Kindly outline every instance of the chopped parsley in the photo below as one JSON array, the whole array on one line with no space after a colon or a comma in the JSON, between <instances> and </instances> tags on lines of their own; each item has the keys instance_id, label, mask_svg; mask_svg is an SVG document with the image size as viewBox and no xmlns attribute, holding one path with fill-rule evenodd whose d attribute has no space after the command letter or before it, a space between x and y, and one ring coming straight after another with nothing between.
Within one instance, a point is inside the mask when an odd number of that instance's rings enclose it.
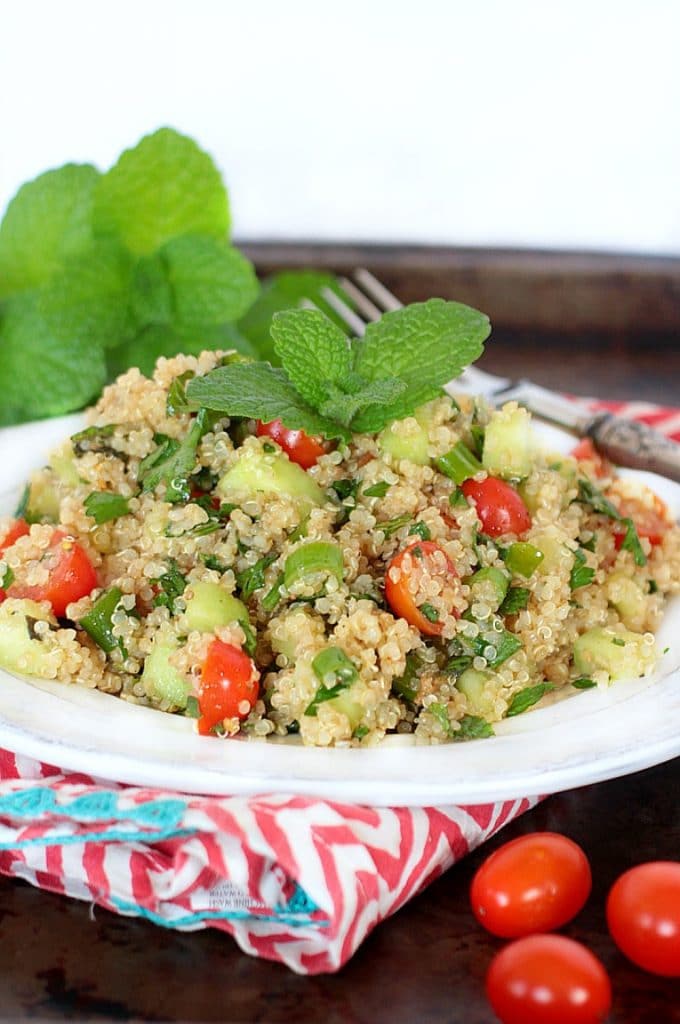
<instances>
[{"instance_id":1,"label":"chopped parsley","mask_svg":"<svg viewBox=\"0 0 680 1024\"><path fill-rule=\"evenodd\" d=\"M375 529L382 531L386 538L388 538L411 522L412 518L410 514L403 514L390 520L377 523ZM415 554L415 550L411 554Z\"/></svg>"},{"instance_id":2,"label":"chopped parsley","mask_svg":"<svg viewBox=\"0 0 680 1024\"><path fill-rule=\"evenodd\" d=\"M620 647L624 647L626 646L626 642L623 638L617 637L613 638L612 638L611 642L615 645Z\"/></svg>"},{"instance_id":3,"label":"chopped parsley","mask_svg":"<svg viewBox=\"0 0 680 1024\"><path fill-rule=\"evenodd\" d=\"M413 524L408 531L409 535L417 535L422 540L426 541L431 539L431 533L427 525L424 522L420 521Z\"/></svg>"},{"instance_id":4,"label":"chopped parsley","mask_svg":"<svg viewBox=\"0 0 680 1024\"><path fill-rule=\"evenodd\" d=\"M524 712L541 700L545 695L556 688L553 684L547 682L543 682L523 689L514 695L506 713L506 717L513 717Z\"/></svg>"},{"instance_id":5,"label":"chopped parsley","mask_svg":"<svg viewBox=\"0 0 680 1024\"><path fill-rule=\"evenodd\" d=\"M273 552L257 560L253 565L242 571L236 574L236 583L241 592L241 596L244 601L248 601L256 591L265 586L265 570L279 557Z\"/></svg>"},{"instance_id":6,"label":"chopped parsley","mask_svg":"<svg viewBox=\"0 0 680 1024\"><path fill-rule=\"evenodd\" d=\"M572 686L577 689L588 689L593 688L597 686L596 682L590 678L585 676L582 676L570 682Z\"/></svg>"},{"instance_id":7,"label":"chopped parsley","mask_svg":"<svg viewBox=\"0 0 680 1024\"><path fill-rule=\"evenodd\" d=\"M194 696L189 696L187 699L184 715L187 717L198 719L202 716L198 699Z\"/></svg>"},{"instance_id":8,"label":"chopped parsley","mask_svg":"<svg viewBox=\"0 0 680 1024\"><path fill-rule=\"evenodd\" d=\"M570 587L572 591L588 585L593 581L596 570L586 565L586 555L579 547L574 553L574 560L570 575Z\"/></svg>"},{"instance_id":9,"label":"chopped parsley","mask_svg":"<svg viewBox=\"0 0 680 1024\"><path fill-rule=\"evenodd\" d=\"M503 616L514 614L527 607L530 595L530 589L521 587L511 587L508 591L505 598L499 608L499 614Z\"/></svg>"},{"instance_id":10,"label":"chopped parsley","mask_svg":"<svg viewBox=\"0 0 680 1024\"><path fill-rule=\"evenodd\" d=\"M426 602L419 606L419 610L422 614L429 622L434 623L439 622L439 614L435 608L430 603Z\"/></svg>"},{"instance_id":11,"label":"chopped parsley","mask_svg":"<svg viewBox=\"0 0 680 1024\"><path fill-rule=\"evenodd\" d=\"M153 582L159 586L160 590L153 600L153 607L163 606L167 607L171 615L175 615L175 602L183 593L187 585L186 577L181 573L175 559L170 559L168 571Z\"/></svg>"},{"instance_id":12,"label":"chopped parsley","mask_svg":"<svg viewBox=\"0 0 680 1024\"><path fill-rule=\"evenodd\" d=\"M129 499L121 495L108 492L91 492L84 501L84 506L86 514L94 519L98 525L114 520L129 513Z\"/></svg>"},{"instance_id":13,"label":"chopped parsley","mask_svg":"<svg viewBox=\"0 0 680 1024\"><path fill-rule=\"evenodd\" d=\"M577 501L589 505L594 511L620 523L625 526L625 534L620 548L630 551L633 555L635 562L640 567L645 565L647 561L646 556L642 548L633 520L628 517L622 517L619 511L604 495L598 488L588 480L580 479L578 483L578 496Z\"/></svg>"},{"instance_id":14,"label":"chopped parsley","mask_svg":"<svg viewBox=\"0 0 680 1024\"><path fill-rule=\"evenodd\" d=\"M362 494L367 497L383 498L387 493L391 485L385 481L381 481L363 490Z\"/></svg>"}]
</instances>

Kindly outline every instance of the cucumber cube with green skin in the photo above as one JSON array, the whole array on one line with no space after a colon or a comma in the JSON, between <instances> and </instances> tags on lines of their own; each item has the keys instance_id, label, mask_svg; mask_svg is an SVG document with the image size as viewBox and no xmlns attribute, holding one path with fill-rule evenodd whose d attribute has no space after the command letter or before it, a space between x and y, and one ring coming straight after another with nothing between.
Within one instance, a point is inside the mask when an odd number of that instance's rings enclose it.
<instances>
[{"instance_id":1,"label":"cucumber cube with green skin","mask_svg":"<svg viewBox=\"0 0 680 1024\"><path fill-rule=\"evenodd\" d=\"M240 452L237 461L219 480L216 490L219 495L229 500L246 500L262 493L284 495L304 505L323 505L326 501L325 493L308 473L281 452L270 453L254 448L246 448Z\"/></svg>"},{"instance_id":2,"label":"cucumber cube with green skin","mask_svg":"<svg viewBox=\"0 0 680 1024\"><path fill-rule=\"evenodd\" d=\"M80 478L76 467L74 455L72 451L68 453L64 452L58 452L53 454L50 459L50 465L55 474L61 482L69 486L74 487L80 483Z\"/></svg>"},{"instance_id":3,"label":"cucumber cube with green skin","mask_svg":"<svg viewBox=\"0 0 680 1024\"><path fill-rule=\"evenodd\" d=\"M171 644L156 643L145 661L141 680L148 697L154 701L168 705L170 709L178 709L183 710L186 706L190 688L189 684L181 674L170 664L169 659L175 649Z\"/></svg>"},{"instance_id":4,"label":"cucumber cube with green skin","mask_svg":"<svg viewBox=\"0 0 680 1024\"><path fill-rule=\"evenodd\" d=\"M48 648L32 636L30 625L36 621L47 621L56 626L56 620L37 602L26 599L8 599L0 607L0 666L10 671L42 678L53 678L55 674L53 661Z\"/></svg>"},{"instance_id":5,"label":"cucumber cube with green skin","mask_svg":"<svg viewBox=\"0 0 680 1024\"><path fill-rule=\"evenodd\" d=\"M468 668L458 676L455 686L467 699L468 713L478 715L485 718L493 716L494 710L492 698L486 691L487 684L492 677L491 673L477 670L473 668Z\"/></svg>"},{"instance_id":6,"label":"cucumber cube with green skin","mask_svg":"<svg viewBox=\"0 0 680 1024\"><path fill-rule=\"evenodd\" d=\"M361 722L364 714L364 706L352 697L355 687L350 687L328 702L335 710L345 715L349 721L352 731L354 731Z\"/></svg>"},{"instance_id":7,"label":"cucumber cube with green skin","mask_svg":"<svg viewBox=\"0 0 680 1024\"><path fill-rule=\"evenodd\" d=\"M40 472L30 483L28 497L24 517L28 523L58 523L60 508L60 499L55 485L49 478L47 473Z\"/></svg>"},{"instance_id":8,"label":"cucumber cube with green skin","mask_svg":"<svg viewBox=\"0 0 680 1024\"><path fill-rule=\"evenodd\" d=\"M250 622L247 607L238 599L226 591L221 585L211 582L199 582L190 584L185 613L187 628L190 632L195 631L203 633L213 632L216 628L236 622Z\"/></svg>"},{"instance_id":9,"label":"cucumber cube with green skin","mask_svg":"<svg viewBox=\"0 0 680 1024\"><path fill-rule=\"evenodd\" d=\"M513 408L504 408L495 412L486 426L482 456L482 464L490 475L507 479L522 479L530 474L532 467L532 456L533 444L529 412L520 406Z\"/></svg>"},{"instance_id":10,"label":"cucumber cube with green skin","mask_svg":"<svg viewBox=\"0 0 680 1024\"><path fill-rule=\"evenodd\" d=\"M608 673L610 682L623 679L632 679L642 676L652 669L656 660L655 645L646 643L643 635L627 630L616 630L606 627L595 627L582 634L574 643L574 666L581 675L589 676L594 672L600 670Z\"/></svg>"},{"instance_id":11,"label":"cucumber cube with green skin","mask_svg":"<svg viewBox=\"0 0 680 1024\"><path fill-rule=\"evenodd\" d=\"M471 603L481 601L487 603L495 611L500 607L507 593L509 582L508 575L496 567L483 567L467 580L471 590Z\"/></svg>"},{"instance_id":12,"label":"cucumber cube with green skin","mask_svg":"<svg viewBox=\"0 0 680 1024\"><path fill-rule=\"evenodd\" d=\"M430 463L429 450L429 430L431 423L430 418L425 409L419 409L408 419L408 423L404 420L393 421L379 433L377 439L380 450L398 460L406 460L418 465L426 465Z\"/></svg>"},{"instance_id":13,"label":"cucumber cube with green skin","mask_svg":"<svg viewBox=\"0 0 680 1024\"><path fill-rule=\"evenodd\" d=\"M616 572L609 575L605 583L608 601L618 612L624 625L630 630L643 629L647 614L647 600L641 586L633 579L623 573Z\"/></svg>"}]
</instances>

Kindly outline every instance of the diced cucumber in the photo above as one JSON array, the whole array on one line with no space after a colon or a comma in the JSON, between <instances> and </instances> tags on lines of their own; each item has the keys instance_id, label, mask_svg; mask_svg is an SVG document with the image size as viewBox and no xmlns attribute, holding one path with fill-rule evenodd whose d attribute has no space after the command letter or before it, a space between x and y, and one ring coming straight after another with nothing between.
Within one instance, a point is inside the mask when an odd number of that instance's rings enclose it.
<instances>
[{"instance_id":1,"label":"diced cucumber","mask_svg":"<svg viewBox=\"0 0 680 1024\"><path fill-rule=\"evenodd\" d=\"M429 430L432 422L425 407L421 407L410 417L392 422L380 432L377 439L380 450L398 460L407 460L418 465L426 465L430 462L429 453Z\"/></svg>"},{"instance_id":2,"label":"diced cucumber","mask_svg":"<svg viewBox=\"0 0 680 1024\"><path fill-rule=\"evenodd\" d=\"M573 552L566 544L564 535L551 527L547 527L546 529L532 536L532 544L542 553L543 558L538 565L538 572L543 573L549 573L563 568L571 570L574 559Z\"/></svg>"},{"instance_id":3,"label":"diced cucumber","mask_svg":"<svg viewBox=\"0 0 680 1024\"><path fill-rule=\"evenodd\" d=\"M348 689L343 691L336 697L329 701L329 705L339 712L343 714L348 718L352 731L354 731L360 723L364 714L364 706L354 698L357 689L353 686Z\"/></svg>"},{"instance_id":4,"label":"diced cucumber","mask_svg":"<svg viewBox=\"0 0 680 1024\"><path fill-rule=\"evenodd\" d=\"M247 607L238 599L226 591L221 585L211 582L190 583L189 592L191 596L187 596L185 614L188 631L212 632L218 627L227 625L234 622L250 622Z\"/></svg>"},{"instance_id":5,"label":"diced cucumber","mask_svg":"<svg viewBox=\"0 0 680 1024\"><path fill-rule=\"evenodd\" d=\"M221 497L240 500L254 497L260 493L285 495L304 504L323 505L327 499L324 492L308 473L281 452L269 453L253 447L243 449L234 465L222 476L217 485L216 491Z\"/></svg>"},{"instance_id":6,"label":"diced cucumber","mask_svg":"<svg viewBox=\"0 0 680 1024\"><path fill-rule=\"evenodd\" d=\"M486 691L487 685L492 676L489 672L479 671L473 668L468 668L456 679L456 688L467 697L468 713L477 714L483 717L490 717L495 713L492 698Z\"/></svg>"},{"instance_id":7,"label":"diced cucumber","mask_svg":"<svg viewBox=\"0 0 680 1024\"><path fill-rule=\"evenodd\" d=\"M9 670L42 678L52 678L55 674L48 650L39 640L32 637L30 627L33 621L48 621L56 626L56 621L50 614L46 613L43 606L32 600L7 599L0 607L0 666Z\"/></svg>"},{"instance_id":8,"label":"diced cucumber","mask_svg":"<svg viewBox=\"0 0 680 1024\"><path fill-rule=\"evenodd\" d=\"M633 630L643 628L647 613L647 605L646 596L639 584L633 579L621 572L616 572L609 575L605 583L608 601L618 612L625 626Z\"/></svg>"},{"instance_id":9,"label":"diced cucumber","mask_svg":"<svg viewBox=\"0 0 680 1024\"><path fill-rule=\"evenodd\" d=\"M506 596L509 584L509 576L497 567L483 567L467 580L471 590L471 603L479 601L487 603L493 611L497 611Z\"/></svg>"},{"instance_id":10,"label":"diced cucumber","mask_svg":"<svg viewBox=\"0 0 680 1024\"><path fill-rule=\"evenodd\" d=\"M49 472L43 470L35 474L30 483L26 507L24 516L28 523L55 523L59 520L60 501L55 484L50 478Z\"/></svg>"},{"instance_id":11,"label":"diced cucumber","mask_svg":"<svg viewBox=\"0 0 680 1024\"><path fill-rule=\"evenodd\" d=\"M579 637L574 644L574 665L579 673L589 676L595 671L602 670L608 673L610 681L636 678L648 672L656 661L654 645L645 642L643 635L626 630L616 630L605 627L594 627Z\"/></svg>"},{"instance_id":12,"label":"diced cucumber","mask_svg":"<svg viewBox=\"0 0 680 1024\"><path fill-rule=\"evenodd\" d=\"M157 702L162 702L174 709L185 709L190 689L189 684L181 674L170 664L169 659L174 650L173 646L167 643L156 643L145 661L141 679L146 693L149 698Z\"/></svg>"},{"instance_id":13,"label":"diced cucumber","mask_svg":"<svg viewBox=\"0 0 680 1024\"><path fill-rule=\"evenodd\" d=\"M50 459L50 465L53 471L60 481L68 486L75 487L80 483L80 478L77 471L74 455L69 445L69 452L64 451L53 453Z\"/></svg>"},{"instance_id":14,"label":"diced cucumber","mask_svg":"<svg viewBox=\"0 0 680 1024\"><path fill-rule=\"evenodd\" d=\"M489 474L507 479L521 479L529 475L532 468L532 437L529 412L524 408L509 402L505 407L493 413L485 431L482 459L482 464Z\"/></svg>"}]
</instances>

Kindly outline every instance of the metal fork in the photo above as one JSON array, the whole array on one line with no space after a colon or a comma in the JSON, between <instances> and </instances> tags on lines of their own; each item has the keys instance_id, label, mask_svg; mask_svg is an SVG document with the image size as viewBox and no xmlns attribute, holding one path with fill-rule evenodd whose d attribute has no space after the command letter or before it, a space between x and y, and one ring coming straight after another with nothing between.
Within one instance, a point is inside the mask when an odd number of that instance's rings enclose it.
<instances>
[{"instance_id":1,"label":"metal fork","mask_svg":"<svg viewBox=\"0 0 680 1024\"><path fill-rule=\"evenodd\" d=\"M652 471L680 482L680 445L645 424L609 413L590 414L577 404L550 390L526 380L512 381L471 366L458 378L447 385L446 390L453 395L459 394L482 395L495 406L514 399L540 418L556 424L578 436L590 438L601 453L619 465ZM403 305L374 275L364 268L357 268L349 278L340 278L339 283L347 298L347 303L329 288L322 289L321 296L356 336L363 337L367 324L380 318L383 313L399 309Z\"/></svg>"}]
</instances>

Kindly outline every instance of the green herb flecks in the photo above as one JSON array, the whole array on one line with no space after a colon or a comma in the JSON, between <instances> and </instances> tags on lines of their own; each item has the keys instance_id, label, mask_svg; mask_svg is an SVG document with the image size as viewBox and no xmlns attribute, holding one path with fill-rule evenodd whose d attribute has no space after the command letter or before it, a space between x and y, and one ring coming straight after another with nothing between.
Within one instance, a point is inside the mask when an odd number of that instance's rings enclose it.
<instances>
[{"instance_id":1,"label":"green herb flecks","mask_svg":"<svg viewBox=\"0 0 680 1024\"><path fill-rule=\"evenodd\" d=\"M116 649L120 649L125 658L126 654L121 639L114 635L113 616L122 598L122 591L117 587L113 587L101 595L95 602L89 612L80 619L80 625L103 651L109 653Z\"/></svg>"},{"instance_id":2,"label":"green herb flecks","mask_svg":"<svg viewBox=\"0 0 680 1024\"><path fill-rule=\"evenodd\" d=\"M412 525L408 531L409 535L414 535L425 541L431 539L431 533L427 525L423 521L418 521Z\"/></svg>"},{"instance_id":3,"label":"green herb flecks","mask_svg":"<svg viewBox=\"0 0 680 1024\"><path fill-rule=\"evenodd\" d=\"M187 585L187 580L180 571L175 560L169 559L169 570L160 577L153 581L160 589L153 600L154 607L162 606L167 607L171 615L175 615L175 602L183 593Z\"/></svg>"},{"instance_id":4,"label":"green herb flecks","mask_svg":"<svg viewBox=\"0 0 680 1024\"><path fill-rule=\"evenodd\" d=\"M530 595L529 589L521 587L511 587L508 591L504 599L499 608L499 614L503 616L515 614L527 607Z\"/></svg>"},{"instance_id":5,"label":"green herb flecks","mask_svg":"<svg viewBox=\"0 0 680 1024\"><path fill-rule=\"evenodd\" d=\"M578 547L573 553L574 557L574 562L570 574L570 589L573 590L579 589L592 583L595 576L595 569L591 568L586 565L586 553Z\"/></svg>"},{"instance_id":6,"label":"green herb flecks","mask_svg":"<svg viewBox=\"0 0 680 1024\"><path fill-rule=\"evenodd\" d=\"M391 485L384 481L381 481L367 488L362 491L363 496L368 497L383 498L387 493Z\"/></svg>"},{"instance_id":7,"label":"green herb flecks","mask_svg":"<svg viewBox=\"0 0 680 1024\"><path fill-rule=\"evenodd\" d=\"M191 695L187 697L186 705L183 716L198 719L202 716L198 699L194 696Z\"/></svg>"},{"instance_id":8,"label":"green herb flecks","mask_svg":"<svg viewBox=\"0 0 680 1024\"><path fill-rule=\"evenodd\" d=\"M272 552L256 561L253 565L242 571L236 574L236 582L240 592L242 600L246 602L252 597L254 593L265 585L265 570L278 558L277 554Z\"/></svg>"},{"instance_id":9,"label":"green herb flecks","mask_svg":"<svg viewBox=\"0 0 680 1024\"><path fill-rule=\"evenodd\" d=\"M512 699L506 713L506 717L513 717L524 712L537 703L548 693L554 690L555 686L550 683L544 682L523 689L516 693Z\"/></svg>"},{"instance_id":10,"label":"green herb flecks","mask_svg":"<svg viewBox=\"0 0 680 1024\"><path fill-rule=\"evenodd\" d=\"M597 687L597 682L586 676L581 676L576 679L571 681L571 684L574 688L583 690Z\"/></svg>"},{"instance_id":11,"label":"green herb flecks","mask_svg":"<svg viewBox=\"0 0 680 1024\"><path fill-rule=\"evenodd\" d=\"M374 529L381 531L384 535L386 539L390 537L395 533L410 523L412 520L411 514L403 514L392 519L377 523Z\"/></svg>"},{"instance_id":12,"label":"green herb flecks","mask_svg":"<svg viewBox=\"0 0 680 1024\"><path fill-rule=\"evenodd\" d=\"M7 566L0 580L0 587L4 590L11 586L15 579L15 575L11 567Z\"/></svg>"},{"instance_id":13,"label":"green herb flecks","mask_svg":"<svg viewBox=\"0 0 680 1024\"><path fill-rule=\"evenodd\" d=\"M93 492L83 501L86 514L94 519L98 525L114 520L130 513L129 499L121 495L109 492Z\"/></svg>"},{"instance_id":14,"label":"green herb flecks","mask_svg":"<svg viewBox=\"0 0 680 1024\"><path fill-rule=\"evenodd\" d=\"M501 632L491 631L480 634L474 638L459 636L448 645L449 659L446 665L446 671L457 674L472 666L475 657L481 657L485 659L488 668L495 669L505 662L522 647L522 642L516 635L504 628Z\"/></svg>"},{"instance_id":15,"label":"green herb flecks","mask_svg":"<svg viewBox=\"0 0 680 1024\"><path fill-rule=\"evenodd\" d=\"M186 397L185 386L188 380L192 379L194 375L193 371L188 370L177 377L173 379L170 385L166 401L166 411L169 416L175 416L180 415L189 411L189 404Z\"/></svg>"},{"instance_id":16,"label":"green herb flecks","mask_svg":"<svg viewBox=\"0 0 680 1024\"><path fill-rule=\"evenodd\" d=\"M437 623L439 620L439 614L432 604L426 602L419 606L419 610L428 621L432 623Z\"/></svg>"},{"instance_id":17,"label":"green herb flecks","mask_svg":"<svg viewBox=\"0 0 680 1024\"><path fill-rule=\"evenodd\" d=\"M647 559L640 542L633 520L627 517L622 517L618 509L602 493L597 487L588 480L580 479L578 483L578 501L588 505L596 512L624 525L625 529L625 534L621 545L622 549L630 551L633 555L636 565L641 567L646 564Z\"/></svg>"},{"instance_id":18,"label":"green herb flecks","mask_svg":"<svg viewBox=\"0 0 680 1024\"><path fill-rule=\"evenodd\" d=\"M179 443L169 438L165 438L155 451L140 463L138 477L143 492L153 491L159 484L165 483L166 487L165 499L170 503L185 502L190 498L189 478L195 466L197 449L202 436L210 427L212 422L208 410L200 408L185 438Z\"/></svg>"}]
</instances>

